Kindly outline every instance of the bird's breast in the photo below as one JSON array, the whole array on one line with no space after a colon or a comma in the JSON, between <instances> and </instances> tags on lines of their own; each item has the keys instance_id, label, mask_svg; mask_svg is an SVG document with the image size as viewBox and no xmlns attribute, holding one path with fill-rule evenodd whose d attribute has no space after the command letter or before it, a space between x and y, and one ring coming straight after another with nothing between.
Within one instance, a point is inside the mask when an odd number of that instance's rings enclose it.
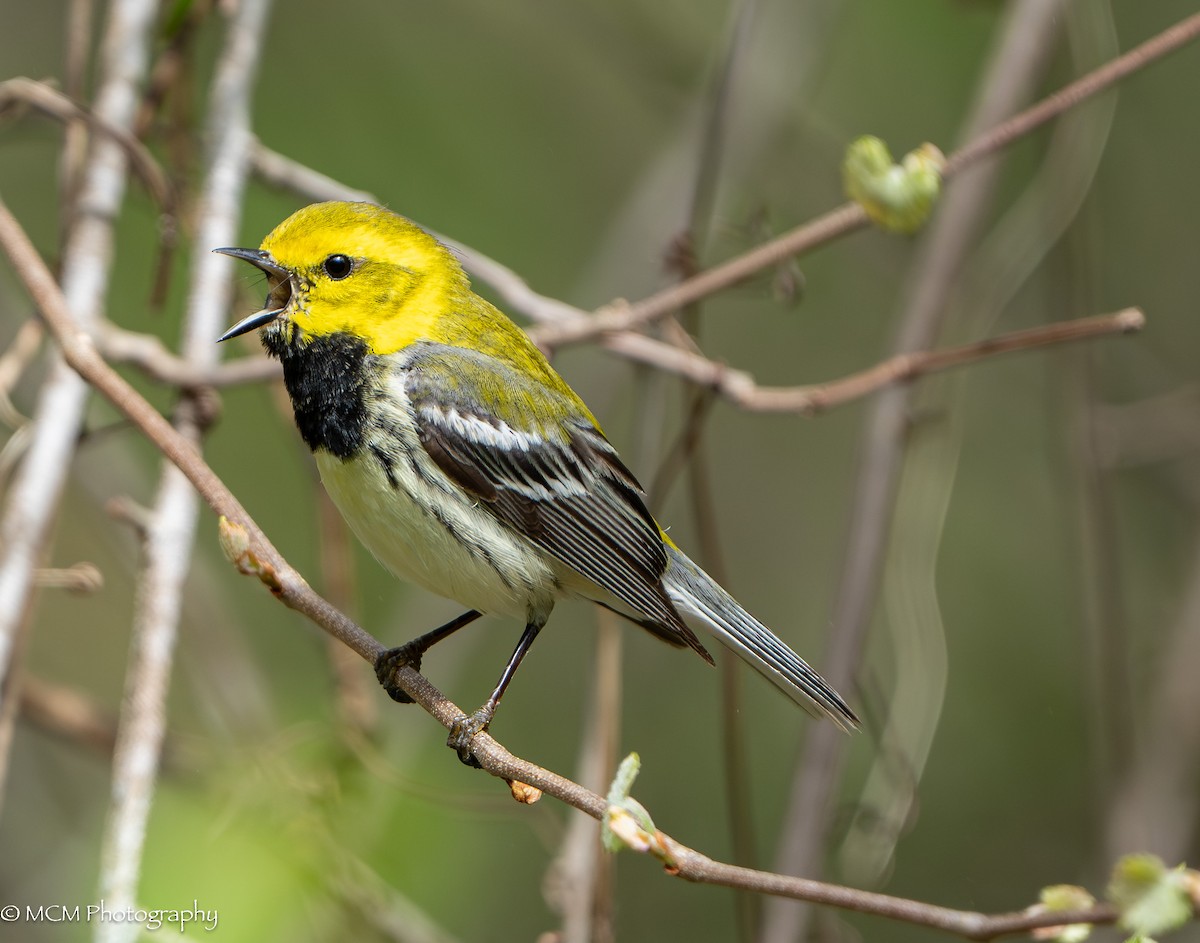
<instances>
[{"instance_id":1,"label":"bird's breast","mask_svg":"<svg viewBox=\"0 0 1200 943\"><path fill-rule=\"evenodd\" d=\"M291 339L285 339L284 332L268 330L263 333L263 343L269 353L281 361L286 389L291 400L297 427L306 444L315 452L325 451L341 460L361 452L367 437L369 392L379 369L364 340L349 333L337 333L300 340L297 332L291 332Z\"/></svg>"}]
</instances>

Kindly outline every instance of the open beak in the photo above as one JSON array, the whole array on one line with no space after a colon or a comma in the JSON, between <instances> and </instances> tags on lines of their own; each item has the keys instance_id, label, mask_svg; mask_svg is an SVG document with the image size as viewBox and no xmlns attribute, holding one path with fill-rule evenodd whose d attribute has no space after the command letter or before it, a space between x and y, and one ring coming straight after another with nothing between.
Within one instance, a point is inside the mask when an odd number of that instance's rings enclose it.
<instances>
[{"instance_id":1,"label":"open beak","mask_svg":"<svg viewBox=\"0 0 1200 943\"><path fill-rule=\"evenodd\" d=\"M270 291L264 308L250 315L237 323L218 338L218 343L249 332L268 324L284 313L291 298L291 272L278 264L265 250L231 247L212 249L212 251L249 262L268 276Z\"/></svg>"}]
</instances>

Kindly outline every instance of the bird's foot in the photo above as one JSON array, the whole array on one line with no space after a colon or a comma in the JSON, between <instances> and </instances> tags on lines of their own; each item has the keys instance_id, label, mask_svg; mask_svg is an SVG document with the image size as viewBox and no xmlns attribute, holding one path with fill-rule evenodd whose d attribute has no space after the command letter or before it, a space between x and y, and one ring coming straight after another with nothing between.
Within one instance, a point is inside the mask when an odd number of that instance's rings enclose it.
<instances>
[{"instance_id":1,"label":"bird's foot","mask_svg":"<svg viewBox=\"0 0 1200 943\"><path fill-rule=\"evenodd\" d=\"M485 705L469 715L460 715L453 723L446 744L455 750L461 762L471 767L482 768L473 753L474 741L478 734L486 732L494 714L494 706Z\"/></svg>"},{"instance_id":2,"label":"bird's foot","mask_svg":"<svg viewBox=\"0 0 1200 943\"><path fill-rule=\"evenodd\" d=\"M416 671L420 670L423 656L428 646L419 644L420 638L387 650L377 658L374 666L377 679L391 698L400 703L413 703L413 699L398 686L395 679L395 672L404 667L410 667Z\"/></svg>"}]
</instances>

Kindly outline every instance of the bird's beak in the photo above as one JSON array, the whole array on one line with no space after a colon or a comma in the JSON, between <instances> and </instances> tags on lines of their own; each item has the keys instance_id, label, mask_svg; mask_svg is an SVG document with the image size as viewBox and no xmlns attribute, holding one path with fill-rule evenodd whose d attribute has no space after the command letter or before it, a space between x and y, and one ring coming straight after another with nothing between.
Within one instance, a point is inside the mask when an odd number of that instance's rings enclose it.
<instances>
[{"instance_id":1,"label":"bird's beak","mask_svg":"<svg viewBox=\"0 0 1200 943\"><path fill-rule=\"evenodd\" d=\"M268 252L258 249L225 247L211 250L249 262L268 276L271 290L264 308L241 320L218 338L218 343L267 325L283 314L291 297L291 272L276 262Z\"/></svg>"}]
</instances>

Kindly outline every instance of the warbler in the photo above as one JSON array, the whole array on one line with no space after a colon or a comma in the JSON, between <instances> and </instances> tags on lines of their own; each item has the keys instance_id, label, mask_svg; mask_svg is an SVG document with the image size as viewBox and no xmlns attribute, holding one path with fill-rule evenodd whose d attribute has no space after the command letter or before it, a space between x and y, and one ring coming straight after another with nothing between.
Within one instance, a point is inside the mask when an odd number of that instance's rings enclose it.
<instances>
[{"instance_id":1,"label":"warbler","mask_svg":"<svg viewBox=\"0 0 1200 943\"><path fill-rule=\"evenodd\" d=\"M358 537L392 574L471 608L460 617L380 657L375 671L394 698L407 700L393 681L396 667L419 667L426 648L487 612L524 620L525 629L491 696L477 711L454 724L449 742L468 763L474 735L487 728L514 672L561 597L585 597L624 616L670 644L691 649L712 665L713 659L682 617L690 615L801 706L846 728L857 728L859 719L827 682L685 555L650 515L641 488L588 409L519 326L475 292L455 255L430 234L395 212L367 203L325 202L302 208L272 230L258 249L224 248L213 250L247 261L265 273L269 285L265 306L225 331L221 341L258 329L267 354L280 360L299 433L312 451L328 493Z\"/></svg>"}]
</instances>

